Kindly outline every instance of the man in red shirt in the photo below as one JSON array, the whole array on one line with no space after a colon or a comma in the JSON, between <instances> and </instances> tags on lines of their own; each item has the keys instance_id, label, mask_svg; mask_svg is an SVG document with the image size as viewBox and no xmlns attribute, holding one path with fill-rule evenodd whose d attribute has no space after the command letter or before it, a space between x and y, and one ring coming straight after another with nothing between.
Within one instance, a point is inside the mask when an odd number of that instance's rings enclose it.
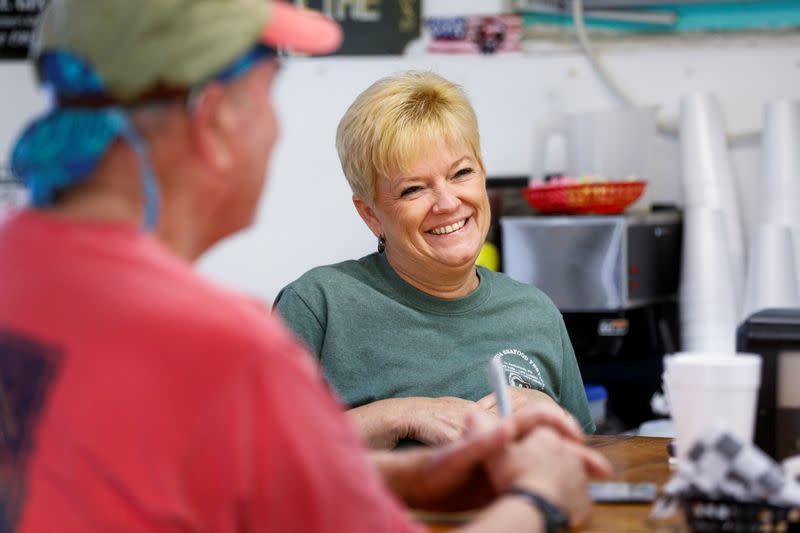
<instances>
[{"instance_id":1,"label":"man in red shirt","mask_svg":"<svg viewBox=\"0 0 800 533\"><path fill-rule=\"evenodd\" d=\"M418 531L402 504L431 509L490 504L470 526L478 530L555 531L568 518L575 524L587 515L586 473L607 474L606 460L580 445L580 430L562 413L545 409L521 413L502 424L477 414L464 440L445 448L368 456L304 350L265 309L196 275L191 263L219 240L251 223L278 128L269 93L278 71L276 47L314 54L330 53L342 41L339 26L320 15L282 3L257 0L52 0L44 13L34 50L37 73L54 94L54 108L31 123L15 145L11 166L31 190L33 206L6 219L0 232L0 530L30 532L115 531Z\"/></svg>"}]
</instances>

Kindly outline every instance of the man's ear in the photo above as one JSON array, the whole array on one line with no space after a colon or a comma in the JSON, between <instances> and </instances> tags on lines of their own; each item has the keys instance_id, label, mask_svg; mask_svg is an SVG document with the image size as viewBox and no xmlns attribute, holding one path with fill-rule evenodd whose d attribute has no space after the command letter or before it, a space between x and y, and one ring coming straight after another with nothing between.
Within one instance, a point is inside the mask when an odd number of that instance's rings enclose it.
<instances>
[{"instance_id":1,"label":"man's ear","mask_svg":"<svg viewBox=\"0 0 800 533\"><path fill-rule=\"evenodd\" d=\"M226 97L224 86L217 83L211 83L203 89L193 106L191 112L191 126L192 136L196 149L203 160L217 173L223 173L229 170L234 166L236 157L235 153L236 109L232 104L231 99Z\"/></svg>"},{"instance_id":2,"label":"man's ear","mask_svg":"<svg viewBox=\"0 0 800 533\"><path fill-rule=\"evenodd\" d=\"M366 202L354 194L352 200L360 216L370 229L374 235L378 238L384 235L381 224L375 213L374 209Z\"/></svg>"}]
</instances>

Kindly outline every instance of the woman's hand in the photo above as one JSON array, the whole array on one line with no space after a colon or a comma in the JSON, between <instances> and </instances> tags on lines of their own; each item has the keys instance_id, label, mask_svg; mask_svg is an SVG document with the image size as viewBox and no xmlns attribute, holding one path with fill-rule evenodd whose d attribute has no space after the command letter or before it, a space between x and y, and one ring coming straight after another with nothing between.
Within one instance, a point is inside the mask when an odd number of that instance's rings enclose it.
<instances>
[{"instance_id":1,"label":"woman's hand","mask_svg":"<svg viewBox=\"0 0 800 533\"><path fill-rule=\"evenodd\" d=\"M393 448L401 439L409 438L431 445L447 444L461 438L466 428L466 420L469 414L481 410L475 402L454 397L431 398L427 397L410 397L381 400L352 409L348 412L369 447L381 449Z\"/></svg>"},{"instance_id":2,"label":"woman's hand","mask_svg":"<svg viewBox=\"0 0 800 533\"><path fill-rule=\"evenodd\" d=\"M459 440L465 433L470 415L479 411L480 407L475 402L455 397L441 397L439 398L414 398L415 402L407 404L406 419L409 423L407 437L431 445L439 445L446 444Z\"/></svg>"},{"instance_id":3,"label":"woman's hand","mask_svg":"<svg viewBox=\"0 0 800 533\"><path fill-rule=\"evenodd\" d=\"M511 402L512 412L516 412L528 406L546 404L558 405L550 396L543 392L533 389L509 386L508 389ZM499 414L496 402L496 395L491 393L477 401L478 405L494 414Z\"/></svg>"},{"instance_id":4,"label":"woman's hand","mask_svg":"<svg viewBox=\"0 0 800 533\"><path fill-rule=\"evenodd\" d=\"M455 397L414 397L385 399L351 409L348 413L366 442L367 446L374 449L391 449L402 439L413 439L429 445L446 444L458 440L465 432L468 415L480 411L487 412L497 415L497 408L494 394L490 394L476 402ZM540 391L517 387L509 387L513 410L515 414L535 407L533 418L540 417L544 413L571 418L569 414L560 407L548 396Z\"/></svg>"}]
</instances>

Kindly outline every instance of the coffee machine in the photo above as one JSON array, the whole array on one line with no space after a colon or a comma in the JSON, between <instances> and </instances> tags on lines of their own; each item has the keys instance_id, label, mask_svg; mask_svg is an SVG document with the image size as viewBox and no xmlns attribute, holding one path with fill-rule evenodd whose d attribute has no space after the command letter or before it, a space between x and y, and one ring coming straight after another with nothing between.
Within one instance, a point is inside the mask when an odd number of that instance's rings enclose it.
<instances>
[{"instance_id":1,"label":"coffee machine","mask_svg":"<svg viewBox=\"0 0 800 533\"><path fill-rule=\"evenodd\" d=\"M662 359L664 354L673 352L680 345L677 297L679 280L682 233L680 213L674 209L636 214L584 216L512 216L500 218L504 272L514 279L534 285L547 294L562 313L585 383L602 384L608 391L608 411L618 422L617 430L631 429L655 417L649 405L653 394L661 389Z\"/></svg>"}]
</instances>

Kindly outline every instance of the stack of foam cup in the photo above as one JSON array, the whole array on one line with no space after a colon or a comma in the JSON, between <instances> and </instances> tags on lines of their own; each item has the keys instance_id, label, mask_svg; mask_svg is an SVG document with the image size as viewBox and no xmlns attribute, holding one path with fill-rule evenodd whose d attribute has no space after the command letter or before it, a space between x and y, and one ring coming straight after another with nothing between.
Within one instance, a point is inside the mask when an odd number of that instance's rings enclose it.
<instances>
[{"instance_id":1,"label":"stack of foam cup","mask_svg":"<svg viewBox=\"0 0 800 533\"><path fill-rule=\"evenodd\" d=\"M790 308L800 306L800 298L795 260L793 237L790 226L766 222L759 222L750 238L749 257L745 292L744 315L748 316L762 309L773 308Z\"/></svg>"},{"instance_id":2,"label":"stack of foam cup","mask_svg":"<svg viewBox=\"0 0 800 533\"><path fill-rule=\"evenodd\" d=\"M800 306L800 210L798 206L800 199L800 101L776 100L765 104L761 159L761 173L759 177L759 215L751 234L743 316L768 308Z\"/></svg>"},{"instance_id":3,"label":"stack of foam cup","mask_svg":"<svg viewBox=\"0 0 800 533\"><path fill-rule=\"evenodd\" d=\"M730 253L725 236L723 215L720 209L694 207L686 210L684 217L684 234L680 293L681 311L681 330L683 349L687 351L711 351L734 352L737 322L738 294L731 289L734 285L734 272L729 259Z\"/></svg>"},{"instance_id":4,"label":"stack of foam cup","mask_svg":"<svg viewBox=\"0 0 800 533\"><path fill-rule=\"evenodd\" d=\"M684 350L733 351L735 343L735 333L742 307L741 295L744 284L745 251L737 185L728 153L723 117L716 99L709 94L690 94L681 100L680 139L682 162L682 186L684 197L684 237L680 295L682 346Z\"/></svg>"}]
</instances>

